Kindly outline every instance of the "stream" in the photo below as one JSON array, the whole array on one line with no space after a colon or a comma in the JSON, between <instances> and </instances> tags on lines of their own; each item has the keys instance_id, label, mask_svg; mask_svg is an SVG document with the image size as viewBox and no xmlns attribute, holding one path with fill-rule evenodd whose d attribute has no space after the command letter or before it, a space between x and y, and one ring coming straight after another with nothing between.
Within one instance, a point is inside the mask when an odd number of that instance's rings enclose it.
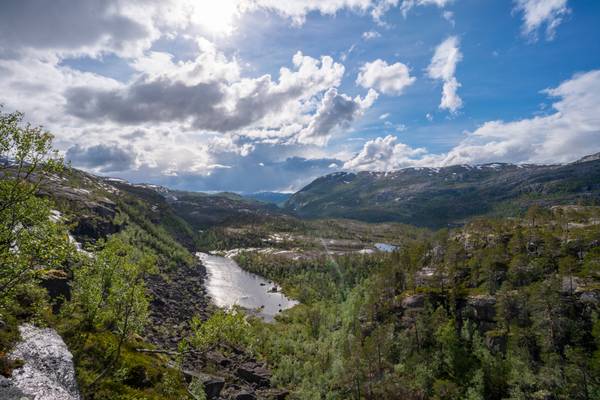
<instances>
[{"instance_id":1,"label":"stream","mask_svg":"<svg viewBox=\"0 0 600 400\"><path fill-rule=\"evenodd\" d=\"M196 253L197 257L201 260L207 271L206 287L209 295L217 306L227 308L236 305L253 311L264 320L268 322L272 321L277 314L284 310L295 306L298 302L288 298L280 292L280 288L276 284L257 275L246 271L239 267L235 261L228 258L202 253ZM277 291L271 290L277 287Z\"/></svg>"}]
</instances>

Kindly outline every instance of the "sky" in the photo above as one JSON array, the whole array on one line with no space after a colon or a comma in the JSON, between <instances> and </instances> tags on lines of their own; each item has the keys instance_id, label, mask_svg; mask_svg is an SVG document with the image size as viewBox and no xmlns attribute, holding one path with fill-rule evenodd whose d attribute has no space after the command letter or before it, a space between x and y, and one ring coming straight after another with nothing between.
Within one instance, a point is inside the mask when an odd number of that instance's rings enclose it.
<instances>
[{"instance_id":1,"label":"sky","mask_svg":"<svg viewBox=\"0 0 600 400\"><path fill-rule=\"evenodd\" d=\"M524 163L566 163L600 151L600 0L240 0L3 0L0 4L0 101L4 112L23 111L28 122L45 127L55 135L54 145L73 166L98 174L188 190L252 192L298 190L318 176L340 171L389 170L412 167L499 162Z\"/></svg>"}]
</instances>

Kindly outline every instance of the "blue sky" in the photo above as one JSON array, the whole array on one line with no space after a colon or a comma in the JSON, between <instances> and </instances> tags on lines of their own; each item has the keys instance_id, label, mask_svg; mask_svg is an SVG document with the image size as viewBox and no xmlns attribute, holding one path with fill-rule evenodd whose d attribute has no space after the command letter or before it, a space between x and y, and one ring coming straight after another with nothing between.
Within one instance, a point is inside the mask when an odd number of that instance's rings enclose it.
<instances>
[{"instance_id":1,"label":"blue sky","mask_svg":"<svg viewBox=\"0 0 600 400\"><path fill-rule=\"evenodd\" d=\"M78 2L58 1L50 9L44 0L10 0L0 5L0 84L5 88L0 99L6 110L19 109L34 123L43 124L56 135L56 145L74 165L95 173L192 190L219 191L296 190L320 175L341 170L389 170L407 167L493 162L538 163L568 162L600 150L600 6L597 0L546 0L486 1L470 0L335 0L311 1L235 0L195 1L191 0Z\"/></svg>"}]
</instances>

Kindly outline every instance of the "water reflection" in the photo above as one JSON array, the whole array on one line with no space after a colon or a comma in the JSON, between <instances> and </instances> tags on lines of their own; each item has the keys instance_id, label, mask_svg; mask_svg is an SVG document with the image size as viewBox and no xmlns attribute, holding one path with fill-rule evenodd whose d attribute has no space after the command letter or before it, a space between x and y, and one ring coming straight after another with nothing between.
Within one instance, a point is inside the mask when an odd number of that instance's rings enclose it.
<instances>
[{"instance_id":1,"label":"water reflection","mask_svg":"<svg viewBox=\"0 0 600 400\"><path fill-rule=\"evenodd\" d=\"M375 243L375 247L380 251L387 252L392 252L396 250L397 248L397 246L385 243Z\"/></svg>"},{"instance_id":2,"label":"water reflection","mask_svg":"<svg viewBox=\"0 0 600 400\"><path fill-rule=\"evenodd\" d=\"M292 307L298 303L279 292L273 292L276 285L259 276L243 270L231 259L204 253L196 253L207 270L206 286L209 294L217 306L226 308L236 305L249 309L259 309L256 314L266 321L271 321L281 311Z\"/></svg>"}]
</instances>

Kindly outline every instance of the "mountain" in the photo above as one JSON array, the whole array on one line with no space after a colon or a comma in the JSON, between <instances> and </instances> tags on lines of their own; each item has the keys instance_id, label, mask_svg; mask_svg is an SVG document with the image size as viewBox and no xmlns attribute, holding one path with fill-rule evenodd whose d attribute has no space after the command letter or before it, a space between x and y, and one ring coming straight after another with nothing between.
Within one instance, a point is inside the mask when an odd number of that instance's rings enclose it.
<instances>
[{"instance_id":1,"label":"mountain","mask_svg":"<svg viewBox=\"0 0 600 400\"><path fill-rule=\"evenodd\" d=\"M458 165L440 168L408 168L391 172L362 172L356 173L340 172L320 177L289 198L283 207L301 218L350 218L371 222L394 221L429 227L439 227L463 223L466 218L486 214L510 216L518 214L533 204L545 205L583 203L597 204L600 200L600 153L583 158L575 163L560 165L519 165L500 163L477 165Z\"/></svg>"},{"instance_id":2,"label":"mountain","mask_svg":"<svg viewBox=\"0 0 600 400\"><path fill-rule=\"evenodd\" d=\"M225 226L231 224L249 224L281 219L285 212L273 204L269 204L228 192L218 193L207 193L180 191L153 184L134 184L121 179L101 177L72 168L61 176L50 176L40 188L40 195L51 198L71 226L71 232L78 241L84 243L92 243L99 239L120 231L125 223L118 224L119 215L126 215L129 220L153 232L160 229L162 233L153 233L158 241L173 241L184 246L187 250L197 250L199 236L203 231L216 226Z\"/></svg>"},{"instance_id":3,"label":"mountain","mask_svg":"<svg viewBox=\"0 0 600 400\"><path fill-rule=\"evenodd\" d=\"M276 205L280 206L284 205L287 200L289 199L292 194L291 193L275 192L258 192L254 193L243 194L243 197L255 200L266 203L276 204Z\"/></svg>"}]
</instances>

